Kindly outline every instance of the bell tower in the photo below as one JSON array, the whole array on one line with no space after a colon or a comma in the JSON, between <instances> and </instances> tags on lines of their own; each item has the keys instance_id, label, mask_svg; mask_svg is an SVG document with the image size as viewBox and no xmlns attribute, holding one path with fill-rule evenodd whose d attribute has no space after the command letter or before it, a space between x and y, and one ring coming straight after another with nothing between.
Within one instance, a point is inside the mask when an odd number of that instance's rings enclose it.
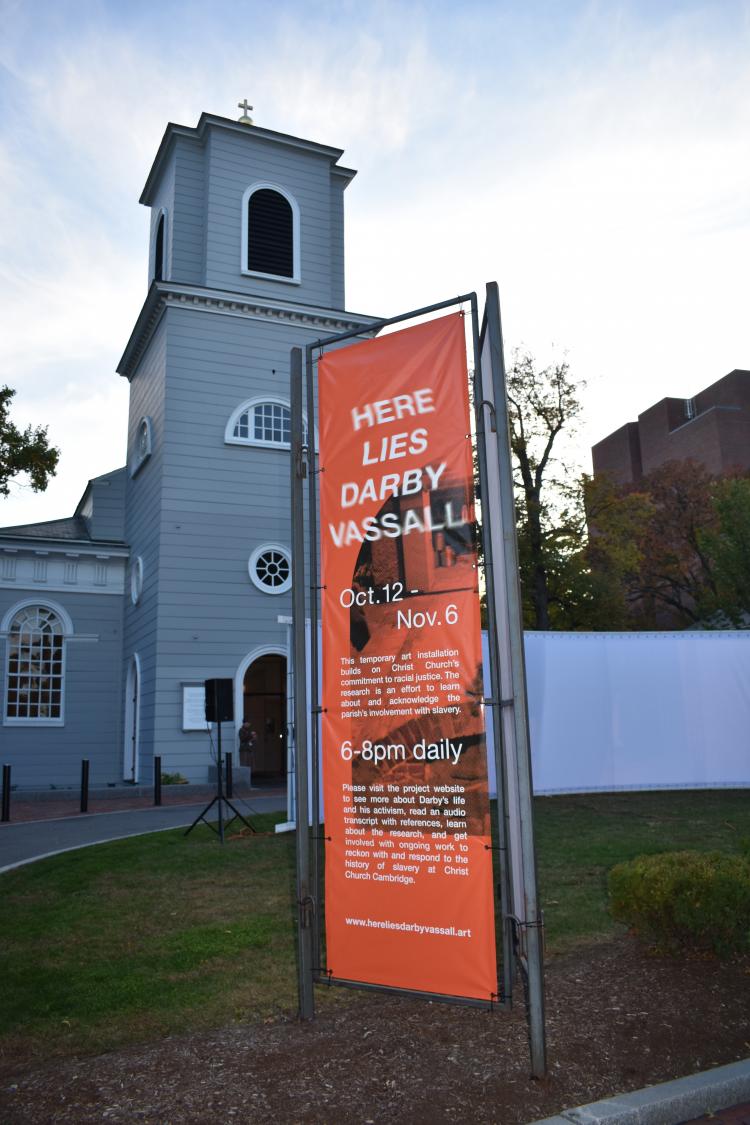
<instances>
[{"instance_id":1,"label":"bell tower","mask_svg":"<svg viewBox=\"0 0 750 1125\"><path fill-rule=\"evenodd\" d=\"M344 192L356 173L339 163L342 150L253 125L246 100L239 122L204 113L195 127L168 124L140 199L151 212L147 295L117 371L130 381L125 537L131 548L131 584L125 607L123 665L138 668L137 693L125 700L125 776L148 778L153 754L161 754L163 768L196 781L206 781L212 758L205 728L191 707L205 678L232 678L236 727L248 713L248 672L265 657L286 655L286 629L278 620L290 614L289 350L331 333L360 330L365 337L374 318L344 312ZM282 744L284 731L269 733Z\"/></svg>"}]
</instances>

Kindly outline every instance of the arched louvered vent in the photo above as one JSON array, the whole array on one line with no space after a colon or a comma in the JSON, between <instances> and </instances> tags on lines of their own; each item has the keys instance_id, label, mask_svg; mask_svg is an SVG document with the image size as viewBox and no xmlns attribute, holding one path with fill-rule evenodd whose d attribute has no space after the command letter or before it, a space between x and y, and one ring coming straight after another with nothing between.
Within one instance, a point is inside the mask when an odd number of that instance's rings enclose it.
<instances>
[{"instance_id":1,"label":"arched louvered vent","mask_svg":"<svg viewBox=\"0 0 750 1125\"><path fill-rule=\"evenodd\" d=\"M294 218L291 205L281 193L268 188L261 188L252 193L248 201L248 222L247 267L250 271L289 278L294 278Z\"/></svg>"}]
</instances>

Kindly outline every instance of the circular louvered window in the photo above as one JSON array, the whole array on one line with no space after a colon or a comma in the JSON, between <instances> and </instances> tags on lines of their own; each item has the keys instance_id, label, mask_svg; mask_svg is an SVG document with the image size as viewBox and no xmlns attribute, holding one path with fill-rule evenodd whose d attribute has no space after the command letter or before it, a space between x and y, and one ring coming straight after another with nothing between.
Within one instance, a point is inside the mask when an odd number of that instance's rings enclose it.
<instances>
[{"instance_id":1,"label":"circular louvered window","mask_svg":"<svg viewBox=\"0 0 750 1125\"><path fill-rule=\"evenodd\" d=\"M265 544L254 551L250 558L249 565L250 578L257 587L265 593L280 594L288 591L291 586L291 557L289 551L283 546L276 544Z\"/></svg>"}]
</instances>

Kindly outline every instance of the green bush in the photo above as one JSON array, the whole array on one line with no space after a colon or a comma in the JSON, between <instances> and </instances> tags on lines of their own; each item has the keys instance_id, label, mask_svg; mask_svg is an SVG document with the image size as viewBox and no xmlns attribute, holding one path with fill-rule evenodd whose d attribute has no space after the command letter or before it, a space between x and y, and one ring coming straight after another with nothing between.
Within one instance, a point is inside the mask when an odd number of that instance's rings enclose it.
<instances>
[{"instance_id":1,"label":"green bush","mask_svg":"<svg viewBox=\"0 0 750 1125\"><path fill-rule=\"evenodd\" d=\"M673 952L684 950L710 950L721 956L750 950L750 859L740 855L684 851L641 856L612 868L609 877L610 908L614 918L631 926L637 934L652 942L660 949Z\"/></svg>"}]
</instances>

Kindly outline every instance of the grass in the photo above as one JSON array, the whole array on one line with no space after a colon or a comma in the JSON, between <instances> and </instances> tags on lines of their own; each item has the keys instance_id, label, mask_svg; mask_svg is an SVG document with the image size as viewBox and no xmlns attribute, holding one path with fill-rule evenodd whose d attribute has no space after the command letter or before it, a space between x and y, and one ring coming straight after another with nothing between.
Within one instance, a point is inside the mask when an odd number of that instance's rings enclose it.
<instances>
[{"instance_id":1,"label":"grass","mask_svg":"<svg viewBox=\"0 0 750 1125\"><path fill-rule=\"evenodd\" d=\"M260 1018L294 1007L296 995L294 963L294 836L272 834L277 815L253 817L261 835L228 840L223 849L209 829L201 826L186 838L181 830L122 840L50 858L0 876L4 904L0 924L0 971L5 999L0 1007L0 1046L11 1051L19 1035L32 1047L50 1049L103 1050L131 1041L240 1018Z\"/></svg>"},{"instance_id":2,"label":"grass","mask_svg":"<svg viewBox=\"0 0 750 1125\"><path fill-rule=\"evenodd\" d=\"M689 849L740 852L743 839L750 839L750 792L743 790L689 790L672 792L655 791L636 793L597 794L536 798L535 821L540 899L544 908L547 950L561 953L577 945L606 938L621 928L610 918L607 907L607 872L616 864L642 854Z\"/></svg>"},{"instance_id":3,"label":"grass","mask_svg":"<svg viewBox=\"0 0 750 1125\"><path fill-rule=\"evenodd\" d=\"M223 849L203 825L186 838L180 830L124 840L53 857L0 876L3 906L0 918L0 969L4 998L0 1011L0 1049L8 1059L32 1054L99 1051L180 1031L269 1017L296 1007L294 837L271 832L278 815L253 818L262 835L229 839ZM560 952L610 936L617 928L607 913L606 876L610 867L637 854L684 848L739 850L742 838L750 838L750 793L728 790L668 793L659 792L538 798L536 804L537 856L549 951ZM321 995L326 1002L351 1002L351 993L334 989Z\"/></svg>"}]
</instances>

